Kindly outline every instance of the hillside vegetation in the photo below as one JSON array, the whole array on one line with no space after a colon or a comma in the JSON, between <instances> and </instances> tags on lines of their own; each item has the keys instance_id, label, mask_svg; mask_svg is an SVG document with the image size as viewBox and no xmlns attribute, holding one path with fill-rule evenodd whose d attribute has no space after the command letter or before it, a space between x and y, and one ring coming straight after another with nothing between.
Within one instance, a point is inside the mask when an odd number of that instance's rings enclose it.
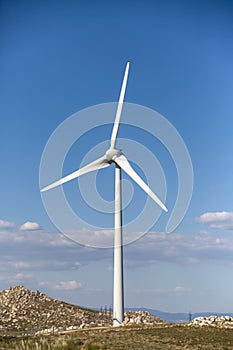
<instances>
[{"instance_id":1,"label":"hillside vegetation","mask_svg":"<svg viewBox=\"0 0 233 350\"><path fill-rule=\"evenodd\" d=\"M117 328L80 330L69 334L64 334L44 336L35 336L19 338L0 338L0 350L36 350L114 350L177 350L233 350L233 331L230 329L226 329L207 327L197 328L174 325L164 326L154 326L147 328L142 327L138 328L126 326Z\"/></svg>"}]
</instances>

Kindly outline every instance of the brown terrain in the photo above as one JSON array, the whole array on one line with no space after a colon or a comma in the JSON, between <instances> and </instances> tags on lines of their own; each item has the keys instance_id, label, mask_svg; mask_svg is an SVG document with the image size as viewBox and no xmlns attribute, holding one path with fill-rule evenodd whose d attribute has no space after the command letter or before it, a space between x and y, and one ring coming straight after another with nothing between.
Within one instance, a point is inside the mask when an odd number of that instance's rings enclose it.
<instances>
[{"instance_id":1,"label":"brown terrain","mask_svg":"<svg viewBox=\"0 0 233 350\"><path fill-rule=\"evenodd\" d=\"M143 349L172 350L213 350L233 350L233 318L226 316L219 317L213 316L207 318L203 317L198 318L189 323L177 324L167 323L156 317L142 311L125 313L125 320L123 326L112 328L112 314L108 312L103 312L87 309L54 299L38 291L32 291L20 286L15 286L0 292L0 350L79 350L95 350L130 349L139 350Z\"/></svg>"}]
</instances>

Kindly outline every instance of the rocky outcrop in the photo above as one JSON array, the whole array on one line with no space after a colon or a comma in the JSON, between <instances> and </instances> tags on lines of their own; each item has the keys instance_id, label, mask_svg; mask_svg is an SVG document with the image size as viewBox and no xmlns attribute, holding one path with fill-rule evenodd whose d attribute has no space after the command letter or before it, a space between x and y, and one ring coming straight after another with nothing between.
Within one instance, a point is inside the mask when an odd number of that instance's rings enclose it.
<instances>
[{"instance_id":1,"label":"rocky outcrop","mask_svg":"<svg viewBox=\"0 0 233 350\"><path fill-rule=\"evenodd\" d=\"M123 325L133 325L137 324L154 325L163 324L164 322L164 321L157 317L150 314L149 312L145 311L139 311L133 312L129 311L124 314L124 320Z\"/></svg>"},{"instance_id":2,"label":"rocky outcrop","mask_svg":"<svg viewBox=\"0 0 233 350\"><path fill-rule=\"evenodd\" d=\"M55 299L51 298L44 294L38 291L32 291L22 286L14 286L6 290L0 291L0 333L9 332L17 332L21 334L47 334L62 331L70 331L82 328L108 326L112 326L112 313L106 311L96 311L83 308ZM140 324L149 325L155 325L163 322L162 320L144 311L138 311L136 312L126 312L124 321L122 325L136 325Z\"/></svg>"},{"instance_id":3,"label":"rocky outcrop","mask_svg":"<svg viewBox=\"0 0 233 350\"><path fill-rule=\"evenodd\" d=\"M105 326L111 324L111 318L109 313L101 313L97 311L86 309L51 298L44 294L38 291L32 291L20 286L14 286L7 290L0 291L0 331L20 331L32 334L46 329L50 332L54 332L58 330L63 330L75 328L93 326Z\"/></svg>"},{"instance_id":4,"label":"rocky outcrop","mask_svg":"<svg viewBox=\"0 0 233 350\"><path fill-rule=\"evenodd\" d=\"M199 327L208 326L226 328L233 328L233 317L229 316L219 316L221 317L216 316L212 315L214 316L206 317L199 317L195 318L192 322L188 323L188 326L194 326Z\"/></svg>"}]
</instances>

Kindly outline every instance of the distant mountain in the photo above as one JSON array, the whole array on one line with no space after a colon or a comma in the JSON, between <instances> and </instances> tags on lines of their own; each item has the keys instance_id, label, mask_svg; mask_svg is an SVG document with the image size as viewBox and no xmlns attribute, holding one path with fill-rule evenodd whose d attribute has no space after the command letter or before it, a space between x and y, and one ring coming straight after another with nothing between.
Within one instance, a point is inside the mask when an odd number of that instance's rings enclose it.
<instances>
[{"instance_id":1,"label":"distant mountain","mask_svg":"<svg viewBox=\"0 0 233 350\"><path fill-rule=\"evenodd\" d=\"M187 313L173 313L165 312L158 310L147 308L126 308L125 311L131 311L129 310L135 311L140 310L144 311L148 311L150 314L154 315L167 322L173 322L171 323L182 322L188 322L189 320L189 314Z\"/></svg>"},{"instance_id":2,"label":"distant mountain","mask_svg":"<svg viewBox=\"0 0 233 350\"><path fill-rule=\"evenodd\" d=\"M136 311L140 310L143 311L147 311L151 314L154 315L167 322L175 323L188 322L189 322L189 313L173 313L165 312L158 310L147 308L126 308L125 311ZM208 317L214 315L219 317L223 315L226 316L233 316L233 313L226 313L206 312L198 312L200 313L195 313L191 314L191 318L192 320L197 317Z\"/></svg>"}]
</instances>

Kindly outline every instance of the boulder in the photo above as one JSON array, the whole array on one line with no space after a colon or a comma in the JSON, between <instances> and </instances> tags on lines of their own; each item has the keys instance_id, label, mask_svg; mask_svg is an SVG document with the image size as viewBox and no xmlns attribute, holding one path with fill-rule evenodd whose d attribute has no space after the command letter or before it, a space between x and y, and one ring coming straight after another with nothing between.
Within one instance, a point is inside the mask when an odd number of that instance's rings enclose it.
<instances>
[{"instance_id":1,"label":"boulder","mask_svg":"<svg viewBox=\"0 0 233 350\"><path fill-rule=\"evenodd\" d=\"M226 315L225 317L224 315L219 317L214 315L213 316L205 317L199 317L195 318L192 322L188 323L188 326L197 326L201 327L206 326L218 327L225 328L233 328L233 317Z\"/></svg>"}]
</instances>

